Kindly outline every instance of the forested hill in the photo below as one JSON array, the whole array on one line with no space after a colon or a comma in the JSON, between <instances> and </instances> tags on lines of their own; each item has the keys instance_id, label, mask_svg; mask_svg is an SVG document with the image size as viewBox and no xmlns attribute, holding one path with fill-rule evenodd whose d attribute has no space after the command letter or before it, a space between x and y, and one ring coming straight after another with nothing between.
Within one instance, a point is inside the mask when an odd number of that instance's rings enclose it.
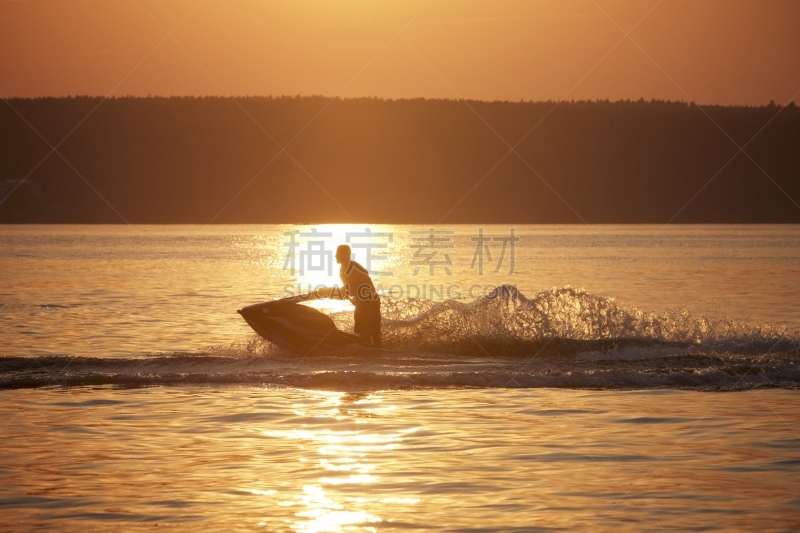
<instances>
[{"instance_id":1,"label":"forested hill","mask_svg":"<svg viewBox=\"0 0 800 533\"><path fill-rule=\"evenodd\" d=\"M377 223L599 223L800 222L800 111L794 106L726 107L664 102L549 102L527 103L430 100L331 99L322 97L250 98L80 98L10 99L0 104L0 222L207 223L344 222Z\"/></svg>"}]
</instances>

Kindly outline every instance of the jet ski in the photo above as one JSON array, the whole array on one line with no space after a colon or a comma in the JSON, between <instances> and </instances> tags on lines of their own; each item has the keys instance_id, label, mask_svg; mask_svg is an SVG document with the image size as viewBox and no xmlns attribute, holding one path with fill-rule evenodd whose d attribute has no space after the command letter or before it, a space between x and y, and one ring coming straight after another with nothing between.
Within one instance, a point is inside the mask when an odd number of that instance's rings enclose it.
<instances>
[{"instance_id":1,"label":"jet ski","mask_svg":"<svg viewBox=\"0 0 800 533\"><path fill-rule=\"evenodd\" d=\"M256 333L265 339L277 345L305 355L315 351L336 348L361 342L359 337L339 330L331 318L318 310L298 303L298 298L290 298L251 305L238 310L238 312Z\"/></svg>"}]
</instances>

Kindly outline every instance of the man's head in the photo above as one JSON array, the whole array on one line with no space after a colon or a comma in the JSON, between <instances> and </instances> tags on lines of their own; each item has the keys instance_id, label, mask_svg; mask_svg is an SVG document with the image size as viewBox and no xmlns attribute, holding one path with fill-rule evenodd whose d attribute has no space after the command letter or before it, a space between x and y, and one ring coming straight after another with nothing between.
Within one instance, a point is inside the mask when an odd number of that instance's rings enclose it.
<instances>
[{"instance_id":1,"label":"man's head","mask_svg":"<svg viewBox=\"0 0 800 533\"><path fill-rule=\"evenodd\" d=\"M336 253L335 257L338 264L346 265L350 263L351 259L351 250L350 246L345 244L337 247Z\"/></svg>"}]
</instances>

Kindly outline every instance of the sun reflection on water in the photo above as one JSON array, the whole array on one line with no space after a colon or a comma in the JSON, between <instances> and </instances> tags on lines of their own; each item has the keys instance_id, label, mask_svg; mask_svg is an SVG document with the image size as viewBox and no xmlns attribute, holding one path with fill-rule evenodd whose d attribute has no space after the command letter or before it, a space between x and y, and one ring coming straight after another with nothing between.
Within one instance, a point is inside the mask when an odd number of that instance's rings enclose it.
<instances>
[{"instance_id":1,"label":"sun reflection on water","mask_svg":"<svg viewBox=\"0 0 800 533\"><path fill-rule=\"evenodd\" d=\"M344 504L329 496L322 487L314 485L303 486L303 494L295 497L295 501L278 503L283 506L300 505L306 508L296 513L297 517L306 520L299 520L292 524L292 529L306 533L327 532L335 532L342 531L345 526L353 526L362 524L382 522L381 518L362 510L347 510ZM374 527L362 527L366 531L375 531ZM346 529L352 531L355 527L348 527Z\"/></svg>"},{"instance_id":2,"label":"sun reflection on water","mask_svg":"<svg viewBox=\"0 0 800 533\"><path fill-rule=\"evenodd\" d=\"M284 430L266 430L261 433L271 438L297 443L304 454L297 460L303 464L313 463L314 468L321 471L314 483L306 483L293 494L280 493L274 490L250 492L277 497L277 505L283 508L296 508L293 520L287 520L287 526L296 531L307 533L351 531L377 531L373 525L385 521L379 514L385 507L415 505L420 499L400 497L380 497L376 488L380 488L381 478L379 464L393 461L382 454L391 453L401 446L405 435L414 432L418 428L404 428L392 431L374 432L369 424L369 418L384 415L394 410L393 406L383 405L380 394L350 394L319 391L309 401L296 403L291 406L296 415L304 419L301 427ZM325 420L331 421L325 427L319 426Z\"/></svg>"}]
</instances>

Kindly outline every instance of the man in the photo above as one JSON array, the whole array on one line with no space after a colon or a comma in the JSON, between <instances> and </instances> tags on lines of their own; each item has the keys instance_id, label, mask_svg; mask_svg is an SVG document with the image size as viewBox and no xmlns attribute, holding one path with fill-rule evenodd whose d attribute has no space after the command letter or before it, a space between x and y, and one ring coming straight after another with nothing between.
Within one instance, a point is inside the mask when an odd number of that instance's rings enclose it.
<instances>
[{"instance_id":1,"label":"man","mask_svg":"<svg viewBox=\"0 0 800 533\"><path fill-rule=\"evenodd\" d=\"M351 259L351 248L347 245L340 245L336 252L336 260L340 267L340 278L343 284L342 299L348 299L355 306L354 317L354 331L356 335L360 336L364 344L372 343L375 347L381 347L381 324L380 299L367 270L361 265Z\"/></svg>"}]
</instances>

